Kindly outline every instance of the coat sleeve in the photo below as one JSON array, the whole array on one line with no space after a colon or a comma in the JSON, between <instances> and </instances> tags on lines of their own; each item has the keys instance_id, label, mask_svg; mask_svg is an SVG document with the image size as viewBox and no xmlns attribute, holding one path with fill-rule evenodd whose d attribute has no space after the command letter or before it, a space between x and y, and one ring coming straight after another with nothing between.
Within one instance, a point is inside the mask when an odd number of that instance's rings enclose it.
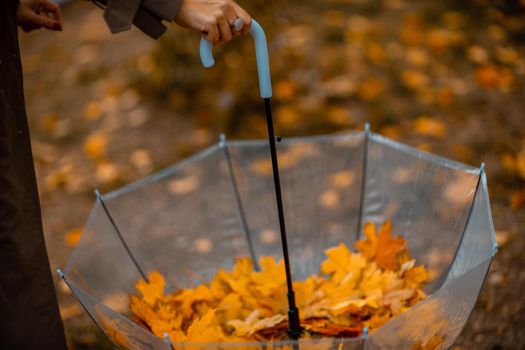
<instances>
[{"instance_id":1,"label":"coat sleeve","mask_svg":"<svg viewBox=\"0 0 525 350\"><path fill-rule=\"evenodd\" d=\"M158 39L167 29L162 20L173 21L177 15L182 4L182 0L94 0L95 3L105 8L104 13L104 18L111 32L116 33L129 30L133 24L146 34L153 38Z\"/></svg>"}]
</instances>

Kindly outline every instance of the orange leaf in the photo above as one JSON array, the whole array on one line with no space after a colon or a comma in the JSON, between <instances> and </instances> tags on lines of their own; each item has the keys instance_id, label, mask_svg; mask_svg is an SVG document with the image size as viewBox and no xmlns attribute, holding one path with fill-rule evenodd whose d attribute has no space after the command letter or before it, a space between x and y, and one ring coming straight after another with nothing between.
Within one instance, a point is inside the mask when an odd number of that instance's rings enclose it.
<instances>
[{"instance_id":1,"label":"orange leaf","mask_svg":"<svg viewBox=\"0 0 525 350\"><path fill-rule=\"evenodd\" d=\"M130 307L136 321L161 338L167 332L173 340L179 342L256 341L278 340L286 337L287 322L286 281L283 261L276 262L273 256L261 256L260 261L261 271L255 271L250 258L238 258L230 272L220 268L211 281L190 289L179 289L168 295L164 295L165 283L164 277L157 272L149 273L149 283L142 280L135 285L141 296L134 295L130 296ZM351 337L359 336L363 327L367 326L372 330L379 327L393 317L405 311L427 295L419 288L427 281L427 271L421 266L414 267L415 263L406 249L406 241L400 237L391 237L391 222L385 222L377 232L375 225L367 222L364 227L365 239L355 243L359 253L354 253L342 243L325 251L327 258L322 262L319 274L314 274L301 281L293 281L306 338L314 336Z\"/></svg>"},{"instance_id":2,"label":"orange leaf","mask_svg":"<svg viewBox=\"0 0 525 350\"><path fill-rule=\"evenodd\" d=\"M188 329L186 337L180 341L195 342L209 342L220 341L224 340L224 334L220 327L215 323L215 310L210 310L203 316L195 320Z\"/></svg>"},{"instance_id":3,"label":"orange leaf","mask_svg":"<svg viewBox=\"0 0 525 350\"><path fill-rule=\"evenodd\" d=\"M339 325L325 319L312 319L302 323L305 329L322 335L334 337L357 337L361 335L362 331L362 327Z\"/></svg>"},{"instance_id":4,"label":"orange leaf","mask_svg":"<svg viewBox=\"0 0 525 350\"><path fill-rule=\"evenodd\" d=\"M135 286L137 290L141 292L144 301L148 304L152 306L156 303L158 299L162 297L164 293L165 281L164 277L157 271L153 271L148 274L149 283L141 279Z\"/></svg>"},{"instance_id":5,"label":"orange leaf","mask_svg":"<svg viewBox=\"0 0 525 350\"><path fill-rule=\"evenodd\" d=\"M411 269L407 270L404 276L407 287L410 287L415 288L420 286L425 282L426 282L428 277L428 273L427 272L423 266L416 266L418 267L409 268Z\"/></svg>"},{"instance_id":6,"label":"orange leaf","mask_svg":"<svg viewBox=\"0 0 525 350\"><path fill-rule=\"evenodd\" d=\"M280 260L278 264L273 257L263 256L260 259L261 272L252 272L252 281L256 284L258 289L262 294L267 296L271 295L274 290L282 286L286 283L286 278L284 268L284 261Z\"/></svg>"},{"instance_id":7,"label":"orange leaf","mask_svg":"<svg viewBox=\"0 0 525 350\"><path fill-rule=\"evenodd\" d=\"M83 232L83 228L80 228L67 232L64 238L67 245L71 247L75 247L78 243L81 237Z\"/></svg>"},{"instance_id":8,"label":"orange leaf","mask_svg":"<svg viewBox=\"0 0 525 350\"><path fill-rule=\"evenodd\" d=\"M380 268L395 270L399 269L400 264L397 258L398 254L402 253L406 248L406 241L401 237L396 237L392 238L390 233L391 225L390 221L386 221L381 227L378 237L377 253L375 261Z\"/></svg>"},{"instance_id":9,"label":"orange leaf","mask_svg":"<svg viewBox=\"0 0 525 350\"><path fill-rule=\"evenodd\" d=\"M512 194L510 198L510 205L512 209L518 209L524 206L525 206L525 190L521 190Z\"/></svg>"},{"instance_id":10,"label":"orange leaf","mask_svg":"<svg viewBox=\"0 0 525 350\"><path fill-rule=\"evenodd\" d=\"M445 136L446 132L446 126L444 122L438 119L427 116L421 116L414 121L413 125L415 132L421 135L436 138L441 138Z\"/></svg>"},{"instance_id":11,"label":"orange leaf","mask_svg":"<svg viewBox=\"0 0 525 350\"><path fill-rule=\"evenodd\" d=\"M396 270L400 269L400 258L402 254L406 249L406 241L401 237L391 237L391 225L390 221L385 221L381 227L378 234L376 235L374 223L367 223L364 227L365 239L360 241L356 242L356 247L361 253L365 257L370 260L374 260L379 268L385 269Z\"/></svg>"},{"instance_id":12,"label":"orange leaf","mask_svg":"<svg viewBox=\"0 0 525 350\"><path fill-rule=\"evenodd\" d=\"M376 256L378 241L377 239L375 225L369 222L364 225L364 229L365 239L356 242L355 245L357 249L362 255L368 259L372 259Z\"/></svg>"}]
</instances>

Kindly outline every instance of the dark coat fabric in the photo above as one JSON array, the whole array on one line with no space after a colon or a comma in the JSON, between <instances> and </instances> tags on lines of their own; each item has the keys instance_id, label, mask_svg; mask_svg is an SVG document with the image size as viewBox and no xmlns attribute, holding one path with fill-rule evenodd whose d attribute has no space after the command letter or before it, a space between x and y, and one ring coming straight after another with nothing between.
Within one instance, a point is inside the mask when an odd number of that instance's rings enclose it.
<instances>
[{"instance_id":1,"label":"dark coat fabric","mask_svg":"<svg viewBox=\"0 0 525 350\"><path fill-rule=\"evenodd\" d=\"M165 32L167 28L162 22L166 21L170 22L174 20L178 13L182 4L182 0L91 0L96 4L104 9L104 18L111 32L116 33L129 30L133 24L143 32L152 38L157 39Z\"/></svg>"},{"instance_id":2,"label":"dark coat fabric","mask_svg":"<svg viewBox=\"0 0 525 350\"><path fill-rule=\"evenodd\" d=\"M19 55L16 18L17 0L0 0L0 350L63 350L67 349L62 323L59 314L55 291L44 241L40 209L23 92L22 68Z\"/></svg>"}]
</instances>

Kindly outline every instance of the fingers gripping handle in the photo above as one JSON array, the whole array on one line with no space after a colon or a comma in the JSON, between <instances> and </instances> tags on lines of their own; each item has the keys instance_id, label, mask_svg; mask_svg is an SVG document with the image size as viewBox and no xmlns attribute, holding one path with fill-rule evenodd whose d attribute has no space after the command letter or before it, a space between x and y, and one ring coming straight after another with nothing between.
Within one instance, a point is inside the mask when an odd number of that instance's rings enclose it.
<instances>
[{"instance_id":1,"label":"fingers gripping handle","mask_svg":"<svg viewBox=\"0 0 525 350\"><path fill-rule=\"evenodd\" d=\"M250 30L250 34L252 35L255 46L258 73L261 98L270 98L272 94L268 52L266 37L263 29L256 21L252 19ZM213 66L215 62L212 51L213 43L201 37L200 46L200 54L201 62L204 67L208 68Z\"/></svg>"}]
</instances>

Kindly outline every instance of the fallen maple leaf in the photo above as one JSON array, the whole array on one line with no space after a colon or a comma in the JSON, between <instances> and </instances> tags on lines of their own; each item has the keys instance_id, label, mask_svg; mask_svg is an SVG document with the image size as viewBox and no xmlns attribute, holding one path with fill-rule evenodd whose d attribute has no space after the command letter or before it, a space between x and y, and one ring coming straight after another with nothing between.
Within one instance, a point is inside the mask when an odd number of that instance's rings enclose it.
<instances>
[{"instance_id":1,"label":"fallen maple leaf","mask_svg":"<svg viewBox=\"0 0 525 350\"><path fill-rule=\"evenodd\" d=\"M423 266L419 266L408 269L404 275L405 282L408 288L409 287L417 287L421 286L424 282L426 282L428 278L428 274L426 270Z\"/></svg>"},{"instance_id":2,"label":"fallen maple leaf","mask_svg":"<svg viewBox=\"0 0 525 350\"><path fill-rule=\"evenodd\" d=\"M189 327L186 336L181 339L176 341L197 342L211 342L220 341L224 340L224 334L222 330L218 324L216 324L215 315L215 310L209 310L205 315L200 318L196 319Z\"/></svg>"},{"instance_id":3,"label":"fallen maple leaf","mask_svg":"<svg viewBox=\"0 0 525 350\"><path fill-rule=\"evenodd\" d=\"M65 241L67 245L71 247L75 247L78 243L79 242L83 232L83 228L79 228L74 230L67 232L64 238Z\"/></svg>"},{"instance_id":4,"label":"fallen maple leaf","mask_svg":"<svg viewBox=\"0 0 525 350\"><path fill-rule=\"evenodd\" d=\"M376 232L374 224L368 223L364 226L365 239L360 241L356 242L356 247L367 259L374 259L379 268L394 270L398 270L402 261L407 259L401 257L406 250L406 241L401 237L391 237L391 225L390 221L386 221L381 225L378 235Z\"/></svg>"},{"instance_id":5,"label":"fallen maple leaf","mask_svg":"<svg viewBox=\"0 0 525 350\"><path fill-rule=\"evenodd\" d=\"M338 325L326 319L310 319L310 320L303 322L302 325L305 329L310 331L321 335L335 337L333 336L342 337L357 337L361 335L363 328L358 326L344 326Z\"/></svg>"},{"instance_id":6,"label":"fallen maple leaf","mask_svg":"<svg viewBox=\"0 0 525 350\"><path fill-rule=\"evenodd\" d=\"M415 132L421 135L436 138L443 138L446 133L446 126L444 122L436 118L425 116L421 116L415 120L413 125Z\"/></svg>"},{"instance_id":7,"label":"fallen maple leaf","mask_svg":"<svg viewBox=\"0 0 525 350\"><path fill-rule=\"evenodd\" d=\"M165 281L164 277L157 271L153 271L148 274L148 282L141 280L135 286L139 291L142 295L143 300L148 304L152 306L156 303L157 299L163 296L164 293Z\"/></svg>"},{"instance_id":8,"label":"fallen maple leaf","mask_svg":"<svg viewBox=\"0 0 525 350\"><path fill-rule=\"evenodd\" d=\"M227 324L233 326L238 336L251 336L256 332L263 329L272 327L286 320L287 319L285 315L278 314L271 317L267 317L262 319L259 319L260 310L255 310L244 320L231 320Z\"/></svg>"},{"instance_id":9,"label":"fallen maple leaf","mask_svg":"<svg viewBox=\"0 0 525 350\"><path fill-rule=\"evenodd\" d=\"M204 283L192 289L179 289L170 294L164 295L165 281L159 271L148 274L149 281L140 280L136 285L140 295L131 295L130 308L137 322L161 338L166 332L174 342L256 341L287 339L287 319L286 280L283 260L277 261L272 257L264 256L259 261L260 271L255 271L250 258L238 258L231 271L220 269L209 283ZM406 310L426 296L421 288L428 279L427 272L423 266L416 266L407 249L406 241L401 237L391 237L391 224L387 221L381 225L377 233L375 224L367 223L364 227L364 239L355 243L358 252L353 252L342 243L325 251L327 258L321 263L320 274L310 276L302 281L293 281L302 323L305 330L303 337L358 337L365 326L372 331Z\"/></svg>"}]
</instances>

